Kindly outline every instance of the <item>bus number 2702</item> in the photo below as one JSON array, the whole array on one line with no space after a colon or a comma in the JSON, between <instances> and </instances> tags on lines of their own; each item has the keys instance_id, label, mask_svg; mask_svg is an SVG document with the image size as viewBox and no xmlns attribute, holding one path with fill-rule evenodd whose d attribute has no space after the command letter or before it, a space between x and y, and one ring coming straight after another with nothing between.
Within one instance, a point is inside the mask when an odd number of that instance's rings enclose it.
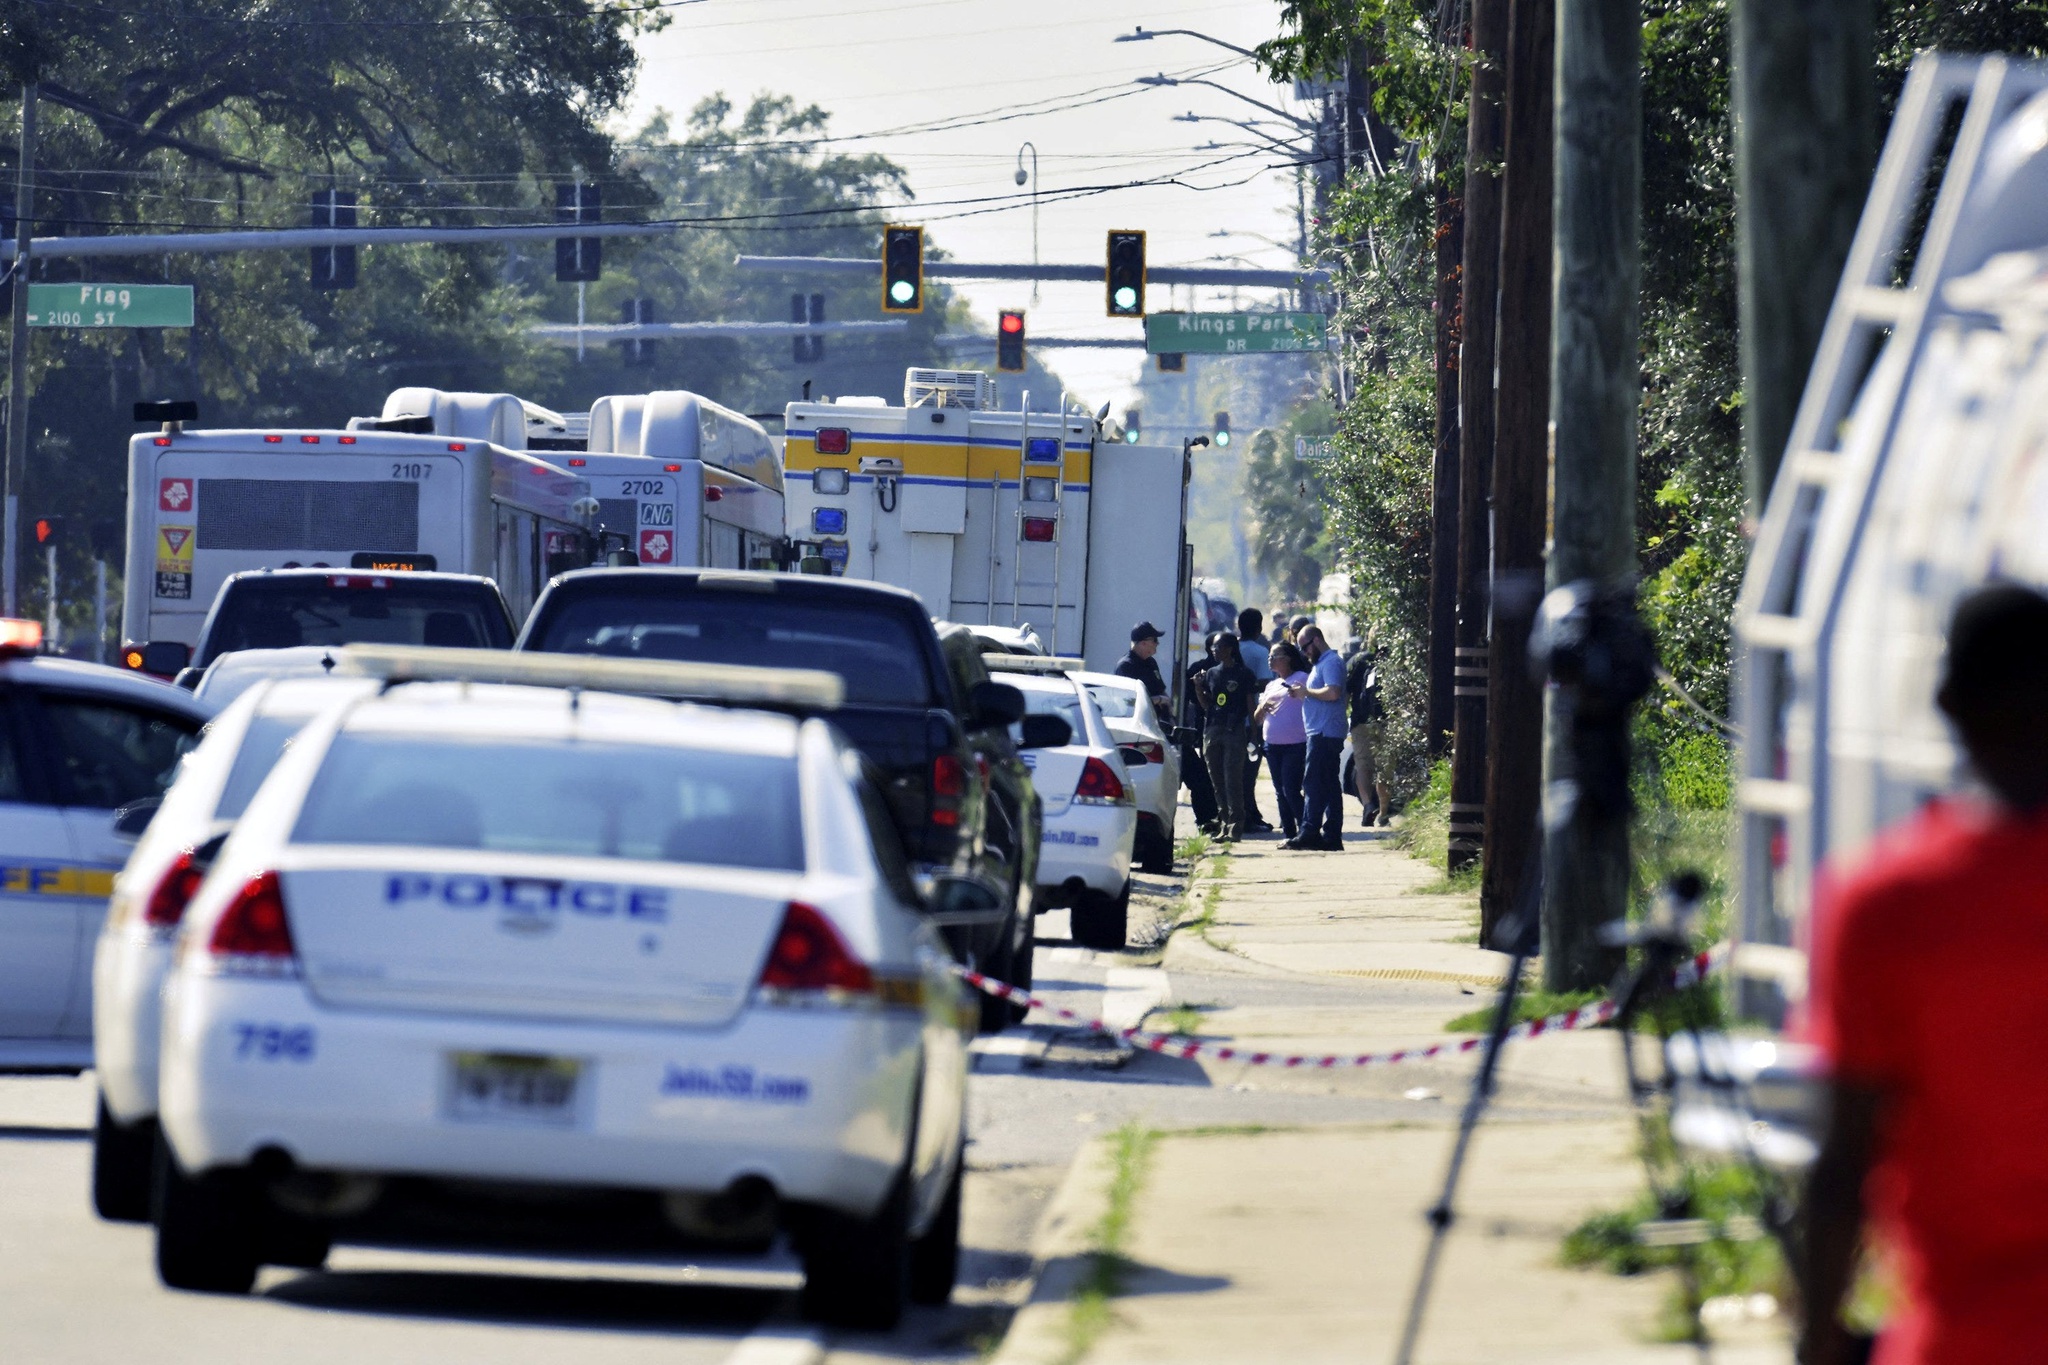
<instances>
[{"instance_id":1,"label":"bus number 2702","mask_svg":"<svg viewBox=\"0 0 2048 1365\"><path fill-rule=\"evenodd\" d=\"M426 463L413 463L393 462L390 477L396 479L423 480L431 477L433 467Z\"/></svg>"},{"instance_id":2,"label":"bus number 2702","mask_svg":"<svg viewBox=\"0 0 2048 1365\"><path fill-rule=\"evenodd\" d=\"M643 480L627 479L621 481L621 497L659 497L666 496L665 480Z\"/></svg>"}]
</instances>

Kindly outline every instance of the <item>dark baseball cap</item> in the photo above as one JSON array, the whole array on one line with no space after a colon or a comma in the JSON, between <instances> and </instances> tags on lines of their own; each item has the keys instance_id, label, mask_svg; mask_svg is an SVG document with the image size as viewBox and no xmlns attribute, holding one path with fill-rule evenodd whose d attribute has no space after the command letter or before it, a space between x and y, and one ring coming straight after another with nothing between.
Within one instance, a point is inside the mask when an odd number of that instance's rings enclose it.
<instances>
[{"instance_id":1,"label":"dark baseball cap","mask_svg":"<svg viewBox=\"0 0 2048 1365\"><path fill-rule=\"evenodd\" d=\"M1142 621L1132 628L1129 639L1134 643L1150 639L1158 639L1163 638L1163 632L1148 621Z\"/></svg>"}]
</instances>

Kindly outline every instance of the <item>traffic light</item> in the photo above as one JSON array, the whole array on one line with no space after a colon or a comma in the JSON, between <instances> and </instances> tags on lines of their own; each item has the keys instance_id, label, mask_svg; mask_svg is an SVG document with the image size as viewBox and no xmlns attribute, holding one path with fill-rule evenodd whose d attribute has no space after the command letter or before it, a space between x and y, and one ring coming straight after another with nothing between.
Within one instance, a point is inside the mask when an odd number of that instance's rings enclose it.
<instances>
[{"instance_id":1,"label":"traffic light","mask_svg":"<svg viewBox=\"0 0 2048 1365\"><path fill-rule=\"evenodd\" d=\"M1141 438L1141 409L1133 408L1126 412L1123 425L1123 441L1128 444L1138 444Z\"/></svg>"},{"instance_id":2,"label":"traffic light","mask_svg":"<svg viewBox=\"0 0 2048 1365\"><path fill-rule=\"evenodd\" d=\"M1107 313L1114 317L1144 317L1145 269L1145 233L1141 231L1113 231L1108 232L1106 275Z\"/></svg>"},{"instance_id":3,"label":"traffic light","mask_svg":"<svg viewBox=\"0 0 2048 1365\"><path fill-rule=\"evenodd\" d=\"M593 237L565 237L555 239L555 277L558 282L592 282L601 276L601 239ZM573 184L556 186L556 218L559 223L589 224L601 221L601 190L597 184L580 182Z\"/></svg>"},{"instance_id":4,"label":"traffic light","mask_svg":"<svg viewBox=\"0 0 2048 1365\"><path fill-rule=\"evenodd\" d=\"M651 366L655 361L657 343L651 339L632 338L618 343L622 363L629 367ZM627 325L650 324L654 322L654 300L647 298L635 298L620 301L620 323Z\"/></svg>"},{"instance_id":5,"label":"traffic light","mask_svg":"<svg viewBox=\"0 0 2048 1365\"><path fill-rule=\"evenodd\" d=\"M919 227L885 226L883 249L883 286L882 311L895 313L915 313L923 310L923 229Z\"/></svg>"},{"instance_id":6,"label":"traffic light","mask_svg":"<svg viewBox=\"0 0 2048 1365\"><path fill-rule=\"evenodd\" d=\"M1212 439L1212 444L1219 448L1228 447L1231 442L1230 417L1228 412L1220 411L1215 414Z\"/></svg>"},{"instance_id":7,"label":"traffic light","mask_svg":"<svg viewBox=\"0 0 2048 1365\"><path fill-rule=\"evenodd\" d=\"M59 514L37 518L33 527L36 543L40 547L48 548L58 546L64 542L66 530L66 518Z\"/></svg>"},{"instance_id":8,"label":"traffic light","mask_svg":"<svg viewBox=\"0 0 2048 1365\"><path fill-rule=\"evenodd\" d=\"M1160 373L1184 373L1186 368L1185 362L1186 358L1184 353L1160 353L1156 356L1157 368Z\"/></svg>"},{"instance_id":9,"label":"traffic light","mask_svg":"<svg viewBox=\"0 0 2048 1365\"><path fill-rule=\"evenodd\" d=\"M817 324L824 321L825 296L821 293L791 294L791 322ZM825 339L822 335L798 335L793 338L793 359L797 364L818 363L824 359Z\"/></svg>"},{"instance_id":10,"label":"traffic light","mask_svg":"<svg viewBox=\"0 0 2048 1365\"><path fill-rule=\"evenodd\" d=\"M997 369L1003 372L1020 373L1026 371L1025 336L1025 313L1020 310L1003 310L999 313Z\"/></svg>"},{"instance_id":11,"label":"traffic light","mask_svg":"<svg viewBox=\"0 0 2048 1365\"><path fill-rule=\"evenodd\" d=\"M312 287L317 290L337 290L354 288L357 283L357 250L353 245L310 248L310 274ZM355 228L358 224L357 198L354 192L329 189L314 192L311 207L311 225L316 228Z\"/></svg>"}]
</instances>

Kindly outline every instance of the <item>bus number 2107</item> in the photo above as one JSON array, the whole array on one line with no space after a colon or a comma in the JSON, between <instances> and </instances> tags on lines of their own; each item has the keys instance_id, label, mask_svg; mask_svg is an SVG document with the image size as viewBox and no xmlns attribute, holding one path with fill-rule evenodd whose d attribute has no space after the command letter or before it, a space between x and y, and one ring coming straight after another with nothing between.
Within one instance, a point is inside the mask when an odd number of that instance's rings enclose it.
<instances>
[{"instance_id":1,"label":"bus number 2107","mask_svg":"<svg viewBox=\"0 0 2048 1365\"><path fill-rule=\"evenodd\" d=\"M426 463L411 463L393 462L390 477L397 479L422 480L431 477L433 467Z\"/></svg>"}]
</instances>

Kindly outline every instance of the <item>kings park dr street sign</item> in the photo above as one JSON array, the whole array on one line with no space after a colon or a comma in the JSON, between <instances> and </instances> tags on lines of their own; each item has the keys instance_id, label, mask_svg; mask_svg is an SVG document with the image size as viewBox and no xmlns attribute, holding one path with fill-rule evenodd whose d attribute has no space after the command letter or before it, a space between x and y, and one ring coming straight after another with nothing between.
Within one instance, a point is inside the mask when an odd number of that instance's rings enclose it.
<instances>
[{"instance_id":1,"label":"kings park dr street sign","mask_svg":"<svg viewBox=\"0 0 2048 1365\"><path fill-rule=\"evenodd\" d=\"M30 284L27 307L29 326L48 328L157 327L186 328L194 326L194 291L191 285L155 285L88 283Z\"/></svg>"},{"instance_id":2,"label":"kings park dr street sign","mask_svg":"<svg viewBox=\"0 0 2048 1365\"><path fill-rule=\"evenodd\" d=\"M1154 354L1236 354L1323 351L1327 344L1327 318L1324 314L1291 312L1263 313L1186 313L1165 312L1149 314L1145 319L1147 352Z\"/></svg>"}]
</instances>

